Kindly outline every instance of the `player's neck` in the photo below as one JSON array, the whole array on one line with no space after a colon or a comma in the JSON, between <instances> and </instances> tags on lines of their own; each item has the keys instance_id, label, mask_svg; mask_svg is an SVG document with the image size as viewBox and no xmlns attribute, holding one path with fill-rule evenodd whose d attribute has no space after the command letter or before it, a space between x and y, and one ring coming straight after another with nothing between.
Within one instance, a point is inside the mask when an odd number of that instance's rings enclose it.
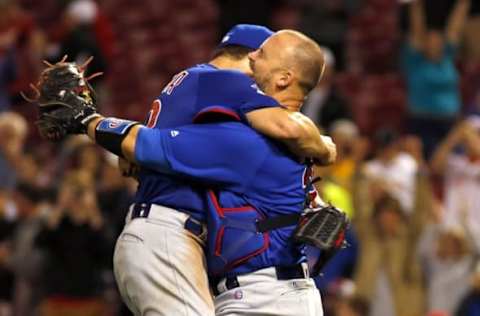
<instances>
[{"instance_id":1,"label":"player's neck","mask_svg":"<svg viewBox=\"0 0 480 316\"><path fill-rule=\"evenodd\" d=\"M224 68L226 64L226 59L224 58L218 57L213 59L208 62L211 66L212 65L217 68L222 69Z\"/></svg>"},{"instance_id":2,"label":"player's neck","mask_svg":"<svg viewBox=\"0 0 480 316\"><path fill-rule=\"evenodd\" d=\"M250 75L251 71L247 63L236 60L232 60L231 58L227 58L220 56L210 61L209 64L212 65L217 68L222 69L226 69L235 70L243 72L248 75Z\"/></svg>"},{"instance_id":3,"label":"player's neck","mask_svg":"<svg viewBox=\"0 0 480 316\"><path fill-rule=\"evenodd\" d=\"M303 95L291 93L292 92L284 90L278 92L271 96L275 99L284 107L289 110L294 112L299 111L304 101L304 99Z\"/></svg>"}]
</instances>

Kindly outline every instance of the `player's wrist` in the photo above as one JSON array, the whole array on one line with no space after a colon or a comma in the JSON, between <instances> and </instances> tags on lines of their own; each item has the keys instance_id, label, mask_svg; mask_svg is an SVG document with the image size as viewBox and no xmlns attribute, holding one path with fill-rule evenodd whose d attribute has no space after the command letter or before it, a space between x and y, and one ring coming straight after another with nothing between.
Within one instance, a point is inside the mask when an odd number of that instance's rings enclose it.
<instances>
[{"instance_id":1,"label":"player's wrist","mask_svg":"<svg viewBox=\"0 0 480 316\"><path fill-rule=\"evenodd\" d=\"M92 113L87 113L80 119L80 123L87 129L88 129L90 123L96 119L100 118L103 116L96 112L90 112Z\"/></svg>"},{"instance_id":2,"label":"player's wrist","mask_svg":"<svg viewBox=\"0 0 480 316\"><path fill-rule=\"evenodd\" d=\"M104 119L106 118L101 115L99 115L89 120L86 126L87 131L87 135L93 140L95 141L95 129L98 124Z\"/></svg>"},{"instance_id":3,"label":"player's wrist","mask_svg":"<svg viewBox=\"0 0 480 316\"><path fill-rule=\"evenodd\" d=\"M89 123L90 137L94 139L96 143L116 155L122 158L125 158L122 148L122 144L125 139L133 127L140 124L137 122L110 117L106 118L102 118L96 117Z\"/></svg>"}]
</instances>

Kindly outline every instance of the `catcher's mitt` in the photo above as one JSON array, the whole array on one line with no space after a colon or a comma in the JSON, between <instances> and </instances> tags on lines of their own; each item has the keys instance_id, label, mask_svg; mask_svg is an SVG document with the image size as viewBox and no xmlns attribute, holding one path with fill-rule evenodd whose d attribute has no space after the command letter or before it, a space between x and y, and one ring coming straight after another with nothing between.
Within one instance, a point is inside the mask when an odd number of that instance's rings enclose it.
<instances>
[{"instance_id":1,"label":"catcher's mitt","mask_svg":"<svg viewBox=\"0 0 480 316\"><path fill-rule=\"evenodd\" d=\"M43 138L53 141L58 141L63 139L66 135L86 133L85 123L97 115L93 88L88 84L88 80L102 74L98 73L87 78L83 75L86 67L92 58L88 59L84 64L80 66L71 62L66 62L66 55L61 61L54 64L46 62L47 68L41 73L39 81L36 85L30 84L35 93L34 99L23 97L29 101L37 103L39 110L38 119L36 123L38 129Z\"/></svg>"},{"instance_id":2,"label":"catcher's mitt","mask_svg":"<svg viewBox=\"0 0 480 316\"><path fill-rule=\"evenodd\" d=\"M322 251L319 259L313 268L312 275L317 275L322 268L331 257L340 249L346 247L345 232L349 225L349 221L345 213L330 204L316 209L307 209L303 215L293 235L295 240L302 243L316 247Z\"/></svg>"}]
</instances>

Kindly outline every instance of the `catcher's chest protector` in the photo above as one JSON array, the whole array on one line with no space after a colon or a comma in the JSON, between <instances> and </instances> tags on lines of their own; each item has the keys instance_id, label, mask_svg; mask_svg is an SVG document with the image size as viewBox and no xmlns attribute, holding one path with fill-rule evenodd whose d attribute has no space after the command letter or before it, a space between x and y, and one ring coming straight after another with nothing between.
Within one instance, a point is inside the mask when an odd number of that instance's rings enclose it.
<instances>
[{"instance_id":1,"label":"catcher's chest protector","mask_svg":"<svg viewBox=\"0 0 480 316\"><path fill-rule=\"evenodd\" d=\"M207 257L210 276L218 276L243 264L252 258L268 250L270 246L269 231L288 226L297 225L293 237L294 242L313 246L321 250L322 254L313 267L312 275L318 275L321 270L337 251L345 247L345 231L348 227L349 223L348 219L344 213L330 204L316 209L306 208L302 214L296 213L267 218L251 206L246 206L231 208L225 208L221 207L214 192L210 191L208 197L207 222L208 226Z\"/></svg>"},{"instance_id":2,"label":"catcher's chest protector","mask_svg":"<svg viewBox=\"0 0 480 316\"><path fill-rule=\"evenodd\" d=\"M210 191L208 195L207 223L208 227L207 254L207 260L209 268L209 272L212 276L216 276L228 271L244 263L253 257L267 250L269 246L269 239L268 232L259 233L255 224L265 218L257 210L250 206L246 206L233 208L222 208L219 204L218 200L214 192Z\"/></svg>"}]
</instances>

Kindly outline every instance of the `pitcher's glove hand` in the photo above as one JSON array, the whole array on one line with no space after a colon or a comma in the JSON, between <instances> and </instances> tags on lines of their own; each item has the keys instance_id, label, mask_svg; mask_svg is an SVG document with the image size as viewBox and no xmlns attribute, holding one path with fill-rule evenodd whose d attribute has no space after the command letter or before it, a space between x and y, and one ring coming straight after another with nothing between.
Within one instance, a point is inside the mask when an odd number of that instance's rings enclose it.
<instances>
[{"instance_id":1,"label":"pitcher's glove hand","mask_svg":"<svg viewBox=\"0 0 480 316\"><path fill-rule=\"evenodd\" d=\"M89 121L98 116L94 96L94 91L88 83L88 80L100 74L95 74L85 79L84 72L86 67L91 60L91 58L81 66L70 62L66 62L66 55L61 61L54 64L53 65L45 62L48 66L41 74L37 85L31 85L36 95L33 100L24 96L29 102L35 102L38 106L39 112L36 124L41 136L51 141L59 141L71 134L79 134L86 133L86 127Z\"/></svg>"}]
</instances>

